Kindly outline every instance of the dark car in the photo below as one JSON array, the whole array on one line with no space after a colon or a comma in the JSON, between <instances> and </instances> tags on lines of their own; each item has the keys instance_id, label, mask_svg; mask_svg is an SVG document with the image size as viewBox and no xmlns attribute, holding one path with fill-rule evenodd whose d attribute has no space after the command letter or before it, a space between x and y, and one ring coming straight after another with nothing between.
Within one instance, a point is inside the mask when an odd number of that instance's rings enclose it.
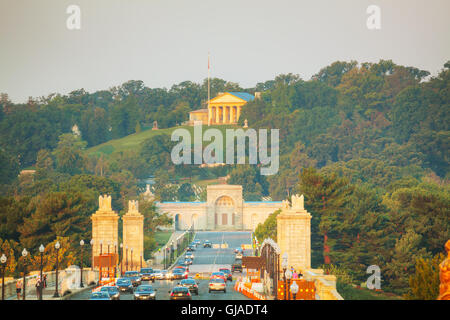
<instances>
[{"instance_id":1,"label":"dark car","mask_svg":"<svg viewBox=\"0 0 450 320\"><path fill-rule=\"evenodd\" d=\"M128 278L119 278L116 282L116 286L117 286L120 292L128 292L133 293L133 285L130 279Z\"/></svg>"},{"instance_id":2,"label":"dark car","mask_svg":"<svg viewBox=\"0 0 450 320\"><path fill-rule=\"evenodd\" d=\"M193 245L189 245L186 250L186 251L190 252L188 251L195 251L195 246Z\"/></svg>"},{"instance_id":3,"label":"dark car","mask_svg":"<svg viewBox=\"0 0 450 320\"><path fill-rule=\"evenodd\" d=\"M193 263L192 259L188 258L187 257L184 261L184 264L187 265L191 265Z\"/></svg>"},{"instance_id":4,"label":"dark car","mask_svg":"<svg viewBox=\"0 0 450 320\"><path fill-rule=\"evenodd\" d=\"M124 273L124 277L130 279L132 283L135 287L141 284L141 279L140 274L136 271L128 271Z\"/></svg>"},{"instance_id":5,"label":"dark car","mask_svg":"<svg viewBox=\"0 0 450 320\"><path fill-rule=\"evenodd\" d=\"M205 248L210 248L212 247L212 243L208 240L205 240L203 246Z\"/></svg>"},{"instance_id":6,"label":"dark car","mask_svg":"<svg viewBox=\"0 0 450 320\"><path fill-rule=\"evenodd\" d=\"M156 290L158 289L154 289L151 285L141 285L137 287L134 293L134 300L156 300Z\"/></svg>"},{"instance_id":7,"label":"dark car","mask_svg":"<svg viewBox=\"0 0 450 320\"><path fill-rule=\"evenodd\" d=\"M175 280L180 279L184 279L186 276L185 271L182 269L174 269L172 272L171 279Z\"/></svg>"},{"instance_id":8,"label":"dark car","mask_svg":"<svg viewBox=\"0 0 450 320\"><path fill-rule=\"evenodd\" d=\"M200 245L201 243L201 241L199 240L194 240L194 242L196 245Z\"/></svg>"},{"instance_id":9,"label":"dark car","mask_svg":"<svg viewBox=\"0 0 450 320\"><path fill-rule=\"evenodd\" d=\"M241 272L242 274L242 262L240 261L234 261L236 262L232 264L231 269L232 272Z\"/></svg>"},{"instance_id":10,"label":"dark car","mask_svg":"<svg viewBox=\"0 0 450 320\"><path fill-rule=\"evenodd\" d=\"M153 281L155 280L155 276L152 268L142 268L140 271L141 282L142 281Z\"/></svg>"},{"instance_id":11,"label":"dark car","mask_svg":"<svg viewBox=\"0 0 450 320\"><path fill-rule=\"evenodd\" d=\"M110 295L106 292L96 291L98 292L92 292L89 300L111 300Z\"/></svg>"},{"instance_id":12,"label":"dark car","mask_svg":"<svg viewBox=\"0 0 450 320\"><path fill-rule=\"evenodd\" d=\"M120 292L117 286L103 286L100 290L100 292L107 292L109 295L111 300L120 300Z\"/></svg>"},{"instance_id":13,"label":"dark car","mask_svg":"<svg viewBox=\"0 0 450 320\"><path fill-rule=\"evenodd\" d=\"M230 269L224 268L220 268L219 271L224 273L228 281L232 281L232 271L231 273Z\"/></svg>"},{"instance_id":14,"label":"dark car","mask_svg":"<svg viewBox=\"0 0 450 320\"><path fill-rule=\"evenodd\" d=\"M184 279L179 283L178 284L179 286L186 287L192 292L193 292L197 295L199 294L198 287L198 285L194 279Z\"/></svg>"},{"instance_id":15,"label":"dark car","mask_svg":"<svg viewBox=\"0 0 450 320\"><path fill-rule=\"evenodd\" d=\"M170 296L170 300L192 300L192 297L190 293L190 290L186 287L176 286L178 287L174 287L170 292L169 290Z\"/></svg>"}]
</instances>

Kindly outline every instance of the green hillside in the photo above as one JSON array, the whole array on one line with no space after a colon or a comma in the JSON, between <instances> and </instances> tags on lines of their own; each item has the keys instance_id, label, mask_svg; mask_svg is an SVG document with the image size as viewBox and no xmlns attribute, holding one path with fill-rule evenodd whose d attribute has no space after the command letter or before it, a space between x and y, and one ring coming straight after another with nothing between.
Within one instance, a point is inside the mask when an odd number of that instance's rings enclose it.
<instances>
[{"instance_id":1,"label":"green hillside","mask_svg":"<svg viewBox=\"0 0 450 320\"><path fill-rule=\"evenodd\" d=\"M178 126L169 128L154 130L149 129L138 133L132 134L122 138L118 139L111 140L102 144L89 148L85 151L89 155L95 155L99 156L102 154L108 156L113 153L133 149L138 148L141 143L147 139L157 135L171 135L174 130L180 128L184 128L188 130L191 134L193 144L194 130L193 126ZM209 128L215 128L220 130L225 138L225 130L228 128L239 128L234 125L212 125L210 126L203 126L203 131Z\"/></svg>"}]
</instances>

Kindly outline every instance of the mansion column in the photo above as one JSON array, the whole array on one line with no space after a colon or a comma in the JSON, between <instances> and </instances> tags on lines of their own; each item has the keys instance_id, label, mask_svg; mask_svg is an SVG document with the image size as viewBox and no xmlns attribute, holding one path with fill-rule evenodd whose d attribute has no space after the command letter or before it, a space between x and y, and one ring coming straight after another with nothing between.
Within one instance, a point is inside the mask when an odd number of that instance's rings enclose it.
<instances>
[{"instance_id":1,"label":"mansion column","mask_svg":"<svg viewBox=\"0 0 450 320\"><path fill-rule=\"evenodd\" d=\"M128 255L128 266L133 265L133 270L139 270L140 264L140 257L144 252L144 234L143 225L144 217L139 213L138 208L138 201L132 200L128 201L129 205L128 212L122 217L123 223L123 257L125 257L126 253L125 251L127 246L129 248ZM133 256L131 257L130 251L133 247Z\"/></svg>"},{"instance_id":2,"label":"mansion column","mask_svg":"<svg viewBox=\"0 0 450 320\"><path fill-rule=\"evenodd\" d=\"M226 123L226 106L222 106L222 116L221 123L224 124Z\"/></svg>"},{"instance_id":3,"label":"mansion column","mask_svg":"<svg viewBox=\"0 0 450 320\"><path fill-rule=\"evenodd\" d=\"M214 123L219 123L219 108L217 105L215 108L215 116L216 114L214 121Z\"/></svg>"},{"instance_id":4,"label":"mansion column","mask_svg":"<svg viewBox=\"0 0 450 320\"><path fill-rule=\"evenodd\" d=\"M230 109L230 123L233 124L234 122L234 115L235 117L234 110L234 106L231 106Z\"/></svg>"},{"instance_id":5,"label":"mansion column","mask_svg":"<svg viewBox=\"0 0 450 320\"><path fill-rule=\"evenodd\" d=\"M208 125L211 125L212 121L212 108L208 106Z\"/></svg>"},{"instance_id":6,"label":"mansion column","mask_svg":"<svg viewBox=\"0 0 450 320\"><path fill-rule=\"evenodd\" d=\"M240 117L241 110L241 106L238 106L237 109L237 114L236 121L237 123Z\"/></svg>"}]
</instances>

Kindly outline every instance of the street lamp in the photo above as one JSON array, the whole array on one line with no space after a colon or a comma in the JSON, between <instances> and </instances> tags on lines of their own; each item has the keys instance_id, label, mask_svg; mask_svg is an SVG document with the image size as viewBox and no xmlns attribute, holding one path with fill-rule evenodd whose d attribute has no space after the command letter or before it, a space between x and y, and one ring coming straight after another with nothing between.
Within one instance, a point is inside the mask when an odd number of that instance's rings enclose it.
<instances>
[{"instance_id":1,"label":"street lamp","mask_svg":"<svg viewBox=\"0 0 450 320\"><path fill-rule=\"evenodd\" d=\"M118 260L115 259L118 257L118 252L117 252L118 247L118 243L116 240L114 243L114 263L115 261L114 268L114 277L117 277L117 270L118 264Z\"/></svg>"},{"instance_id":2,"label":"street lamp","mask_svg":"<svg viewBox=\"0 0 450 320\"><path fill-rule=\"evenodd\" d=\"M288 267L288 256L287 252L285 252L282 257L282 261L281 265L283 270L284 282L284 300L287 300L287 283L285 274L286 270Z\"/></svg>"},{"instance_id":3,"label":"street lamp","mask_svg":"<svg viewBox=\"0 0 450 320\"><path fill-rule=\"evenodd\" d=\"M94 269L94 251L93 249L94 241L92 238L90 241L91 249L92 256L91 267L92 272Z\"/></svg>"},{"instance_id":4,"label":"street lamp","mask_svg":"<svg viewBox=\"0 0 450 320\"><path fill-rule=\"evenodd\" d=\"M129 249L131 250L131 269L133 272L133 248Z\"/></svg>"},{"instance_id":5,"label":"street lamp","mask_svg":"<svg viewBox=\"0 0 450 320\"><path fill-rule=\"evenodd\" d=\"M22 255L24 259L23 261L24 265L23 278L23 300L27 299L26 298L26 260L25 260L28 253L25 247L22 252Z\"/></svg>"},{"instance_id":6,"label":"street lamp","mask_svg":"<svg viewBox=\"0 0 450 320\"><path fill-rule=\"evenodd\" d=\"M128 245L126 245L125 249L126 247L126 271L128 271Z\"/></svg>"},{"instance_id":7,"label":"street lamp","mask_svg":"<svg viewBox=\"0 0 450 320\"><path fill-rule=\"evenodd\" d=\"M296 300L296 294L298 293L299 287L296 282L297 281L293 281L293 282L290 287L290 291L292 292L293 296L293 300Z\"/></svg>"},{"instance_id":8,"label":"street lamp","mask_svg":"<svg viewBox=\"0 0 450 320\"><path fill-rule=\"evenodd\" d=\"M100 243L100 255L102 255L102 250L103 240L100 240L99 245Z\"/></svg>"},{"instance_id":9,"label":"street lamp","mask_svg":"<svg viewBox=\"0 0 450 320\"><path fill-rule=\"evenodd\" d=\"M141 251L140 256L140 269L142 269L142 265L143 255Z\"/></svg>"},{"instance_id":10,"label":"street lamp","mask_svg":"<svg viewBox=\"0 0 450 320\"><path fill-rule=\"evenodd\" d=\"M80 288L83 288L84 287L83 282L83 253L84 243L85 245L84 240L82 240L80 241L81 251L81 265L80 282Z\"/></svg>"},{"instance_id":11,"label":"street lamp","mask_svg":"<svg viewBox=\"0 0 450 320\"><path fill-rule=\"evenodd\" d=\"M108 262L108 269L107 267L108 275L108 280L110 277L110 264L111 260L110 253L110 249L111 241L108 241L107 246Z\"/></svg>"},{"instance_id":12,"label":"street lamp","mask_svg":"<svg viewBox=\"0 0 450 320\"><path fill-rule=\"evenodd\" d=\"M41 281L39 291L39 300L42 300L43 290L43 254L45 250L44 246L41 244L39 248L40 256L40 279Z\"/></svg>"},{"instance_id":13,"label":"street lamp","mask_svg":"<svg viewBox=\"0 0 450 320\"><path fill-rule=\"evenodd\" d=\"M123 274L123 243L120 243L120 248L119 255L121 251L122 252L122 256L120 260L121 264L120 269L121 277Z\"/></svg>"},{"instance_id":14,"label":"street lamp","mask_svg":"<svg viewBox=\"0 0 450 320\"><path fill-rule=\"evenodd\" d=\"M58 276L59 258L59 254L60 244L58 240L55 245L56 253L56 276L55 291L53 297L57 298L58 296L59 298L58 285Z\"/></svg>"},{"instance_id":15,"label":"street lamp","mask_svg":"<svg viewBox=\"0 0 450 320\"><path fill-rule=\"evenodd\" d=\"M5 254L2 254L1 258L0 256L0 261L2 268L2 300L4 300L4 280L5 272L7 257L6 258Z\"/></svg>"},{"instance_id":16,"label":"street lamp","mask_svg":"<svg viewBox=\"0 0 450 320\"><path fill-rule=\"evenodd\" d=\"M287 280L287 286L289 286L290 279L292 278L292 271L289 269L288 268L285 272L285 277ZM288 291L288 300L290 300L290 291Z\"/></svg>"}]
</instances>

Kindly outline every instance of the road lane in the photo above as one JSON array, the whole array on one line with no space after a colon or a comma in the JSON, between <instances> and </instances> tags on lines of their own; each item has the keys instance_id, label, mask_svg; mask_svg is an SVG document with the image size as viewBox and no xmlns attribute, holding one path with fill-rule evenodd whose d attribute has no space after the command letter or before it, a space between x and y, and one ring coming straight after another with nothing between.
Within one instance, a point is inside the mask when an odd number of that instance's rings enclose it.
<instances>
[{"instance_id":1,"label":"road lane","mask_svg":"<svg viewBox=\"0 0 450 320\"><path fill-rule=\"evenodd\" d=\"M231 269L231 265L235 260L234 250L242 245L251 243L251 232L220 232L212 231L210 232L197 232L194 240L200 240L202 245L198 245L194 253L195 257L193 263L189 268L190 276L195 276L196 272L207 276L223 267ZM205 279L201 280L196 280L199 286L199 295L192 294L192 300L249 300L248 298L234 290L235 279L233 282L227 281L227 292L208 292L208 286L209 280ZM157 290L156 297L157 300L169 300L169 291L181 280L157 280L153 283L149 282ZM229 248L203 248L203 242L208 239L213 244L227 244ZM73 296L71 300L85 300L89 299L91 291L89 290ZM134 300L133 295L128 293L123 293L120 300ZM246 255L251 255L251 250L245 250ZM234 276L239 277L241 273L235 273ZM184 253L179 259L184 259Z\"/></svg>"}]
</instances>

